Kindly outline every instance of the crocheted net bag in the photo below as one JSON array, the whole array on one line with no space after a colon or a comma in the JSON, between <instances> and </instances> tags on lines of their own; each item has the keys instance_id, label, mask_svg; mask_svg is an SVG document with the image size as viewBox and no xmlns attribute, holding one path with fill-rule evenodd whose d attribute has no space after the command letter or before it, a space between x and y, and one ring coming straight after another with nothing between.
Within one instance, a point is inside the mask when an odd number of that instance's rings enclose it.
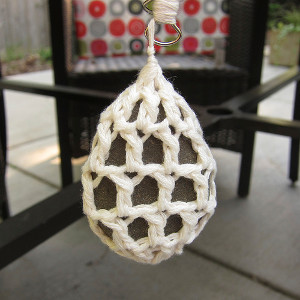
<instances>
[{"instance_id":1,"label":"crocheted net bag","mask_svg":"<svg viewBox=\"0 0 300 300\"><path fill-rule=\"evenodd\" d=\"M148 62L141 71L136 82L127 88L101 115L95 136L93 140L91 152L83 168L82 178L83 190L83 208L93 232L116 253L139 262L155 264L167 259L174 254L181 254L185 244L191 243L200 232L214 212L216 204L216 193L214 180L216 171L216 164L208 147L204 140L202 131L195 114L181 95L176 92L171 83L165 79L154 55L154 47L148 46Z\"/></svg>"}]
</instances>

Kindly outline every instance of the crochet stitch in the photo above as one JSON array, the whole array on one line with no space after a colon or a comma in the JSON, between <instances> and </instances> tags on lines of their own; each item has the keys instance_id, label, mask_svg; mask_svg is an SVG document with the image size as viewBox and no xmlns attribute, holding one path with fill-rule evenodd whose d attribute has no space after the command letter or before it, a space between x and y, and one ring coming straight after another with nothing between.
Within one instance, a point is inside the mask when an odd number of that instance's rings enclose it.
<instances>
[{"instance_id":1,"label":"crochet stitch","mask_svg":"<svg viewBox=\"0 0 300 300\"><path fill-rule=\"evenodd\" d=\"M157 264L173 255L182 253L184 245L192 242L198 235L214 212L216 204L216 193L214 180L216 171L216 164L208 147L203 138L203 133L195 114L181 95L176 92L171 83L166 80L154 55L154 19L149 22L149 33L148 62L141 71L135 83L128 87L101 115L95 136L93 140L91 152L83 168L82 178L83 190L83 208L93 232L116 253L139 262Z\"/></svg>"}]
</instances>

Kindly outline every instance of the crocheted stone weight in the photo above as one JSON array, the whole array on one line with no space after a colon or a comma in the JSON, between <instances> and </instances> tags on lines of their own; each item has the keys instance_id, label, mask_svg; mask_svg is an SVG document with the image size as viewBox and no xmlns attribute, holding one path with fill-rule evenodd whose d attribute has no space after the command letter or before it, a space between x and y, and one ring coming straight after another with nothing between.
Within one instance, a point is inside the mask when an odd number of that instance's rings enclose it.
<instances>
[{"instance_id":1,"label":"crocheted stone weight","mask_svg":"<svg viewBox=\"0 0 300 300\"><path fill-rule=\"evenodd\" d=\"M113 250L119 254L139 262L156 264L174 254L181 254L185 244L191 243L201 231L213 213L216 205L215 177L216 165L211 153L203 138L202 131L194 113L183 98L176 92L171 84L165 79L154 55L150 55L146 66L142 69L136 82L125 90L101 115L89 157L83 168L82 178L84 211L88 218L90 226L96 235Z\"/></svg>"}]
</instances>

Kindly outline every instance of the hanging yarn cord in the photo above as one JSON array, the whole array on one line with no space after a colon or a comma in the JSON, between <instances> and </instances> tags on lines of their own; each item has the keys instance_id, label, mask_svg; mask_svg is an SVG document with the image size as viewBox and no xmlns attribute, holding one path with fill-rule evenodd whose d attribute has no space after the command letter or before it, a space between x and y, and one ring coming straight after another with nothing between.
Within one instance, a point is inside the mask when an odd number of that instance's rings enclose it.
<instances>
[{"instance_id":1,"label":"hanging yarn cord","mask_svg":"<svg viewBox=\"0 0 300 300\"><path fill-rule=\"evenodd\" d=\"M143 4L144 9L150 14L154 14L153 15L155 22L169 24L176 24L176 17L178 13L179 7L179 0L155 0L153 6L153 11L148 8L147 5L154 0L146 0Z\"/></svg>"},{"instance_id":2,"label":"hanging yarn cord","mask_svg":"<svg viewBox=\"0 0 300 300\"><path fill-rule=\"evenodd\" d=\"M181 95L177 93L171 83L166 80L155 56L154 42L155 22L153 18L148 25L149 46L147 50L148 60L135 82L119 95L117 99L101 114L92 146L91 152L82 170L83 200L83 209L88 219L90 227L95 234L116 253L142 263L156 264L176 254L181 254L185 245L191 243L198 235L214 212L216 204L216 192L214 180L216 172L216 164L208 147L203 138L203 133L195 114Z\"/></svg>"},{"instance_id":3,"label":"hanging yarn cord","mask_svg":"<svg viewBox=\"0 0 300 300\"><path fill-rule=\"evenodd\" d=\"M148 8L147 5L154 0L146 0L143 4L144 10L153 15L153 17L156 23L169 24L171 25L178 34L175 40L167 42L164 42L158 41L154 39L154 44L161 46L168 46L172 45L176 43L181 39L182 35L181 29L176 25L176 17L178 13L179 7L179 0L155 0L153 6L153 11ZM148 26L145 31L145 35L147 39L148 37Z\"/></svg>"}]
</instances>

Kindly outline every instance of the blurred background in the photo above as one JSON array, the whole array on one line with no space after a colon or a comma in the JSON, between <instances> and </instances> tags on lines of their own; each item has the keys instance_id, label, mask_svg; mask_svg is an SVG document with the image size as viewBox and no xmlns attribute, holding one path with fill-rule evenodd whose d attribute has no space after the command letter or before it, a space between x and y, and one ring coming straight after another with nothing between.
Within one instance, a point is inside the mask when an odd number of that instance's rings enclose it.
<instances>
[{"instance_id":1,"label":"blurred background","mask_svg":"<svg viewBox=\"0 0 300 300\"><path fill-rule=\"evenodd\" d=\"M218 166L217 184L218 190L218 207L216 213L201 235L182 255L154 267L139 265L120 258L111 252L92 235L84 218L78 221L0 271L0 299L203 299L300 299L300 241L299 228L300 200L299 183L291 184L287 176L290 138L264 133L256 133L256 139L251 192L247 199L240 199L236 194L240 157L238 153L218 148L212 150ZM12 216L61 190L59 147L57 132L55 103L53 98L5 90L8 160L6 178L9 202ZM0 0L0 54L3 78L54 85L51 51L48 0ZM300 39L300 5L298 0L270 0L268 24L264 52L262 82L266 82L298 64ZM260 104L258 110L259 115L291 119L293 114L293 102L296 84L292 83ZM72 158L74 180L80 180L81 167L86 157ZM214 59L215 51L204 51L208 57ZM78 53L79 60L90 61L83 54Z\"/></svg>"}]
</instances>

